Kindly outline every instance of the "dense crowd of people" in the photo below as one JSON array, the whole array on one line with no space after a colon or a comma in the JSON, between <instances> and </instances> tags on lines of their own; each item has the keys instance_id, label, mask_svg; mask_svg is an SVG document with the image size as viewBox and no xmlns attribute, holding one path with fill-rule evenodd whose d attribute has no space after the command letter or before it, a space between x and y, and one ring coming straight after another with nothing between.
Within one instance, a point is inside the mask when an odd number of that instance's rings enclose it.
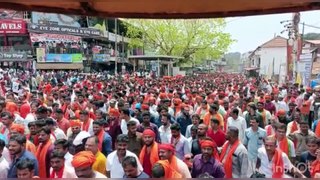
<instances>
[{"instance_id":1,"label":"dense crowd of people","mask_svg":"<svg viewBox=\"0 0 320 180\"><path fill-rule=\"evenodd\" d=\"M166 76L161 78L141 77L134 75L112 76L102 73L83 74L75 72L23 72L8 70L0 72L0 178L150 178L247 178L251 177L282 178L286 177L309 178L320 177L320 122L319 124L320 87L311 88L296 84L277 84L269 80L249 78L239 74L228 74L224 73L187 76Z\"/></svg>"}]
</instances>

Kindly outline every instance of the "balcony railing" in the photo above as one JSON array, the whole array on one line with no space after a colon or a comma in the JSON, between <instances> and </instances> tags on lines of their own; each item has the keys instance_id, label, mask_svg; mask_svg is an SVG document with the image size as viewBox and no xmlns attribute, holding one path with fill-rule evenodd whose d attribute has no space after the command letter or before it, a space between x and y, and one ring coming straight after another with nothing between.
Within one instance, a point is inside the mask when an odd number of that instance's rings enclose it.
<instances>
[{"instance_id":1,"label":"balcony railing","mask_svg":"<svg viewBox=\"0 0 320 180\"><path fill-rule=\"evenodd\" d=\"M28 55L32 55L32 47L27 45L17 45L15 46L4 46L0 47L0 52L11 52L22 53L26 53Z\"/></svg>"}]
</instances>

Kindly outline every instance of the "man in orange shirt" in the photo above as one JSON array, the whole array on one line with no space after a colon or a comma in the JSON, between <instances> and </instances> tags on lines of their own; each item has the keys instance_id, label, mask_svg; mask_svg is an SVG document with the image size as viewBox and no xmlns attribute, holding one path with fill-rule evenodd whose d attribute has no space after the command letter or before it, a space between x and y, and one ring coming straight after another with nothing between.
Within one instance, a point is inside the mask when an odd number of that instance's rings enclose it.
<instances>
[{"instance_id":1,"label":"man in orange shirt","mask_svg":"<svg viewBox=\"0 0 320 180\"><path fill-rule=\"evenodd\" d=\"M10 128L10 136L18 135L19 134L24 136L25 132L24 130L24 126L21 124L12 124L12 126ZM27 139L26 144L26 150L29 151L35 155L36 153L36 147L32 142Z\"/></svg>"},{"instance_id":2,"label":"man in orange shirt","mask_svg":"<svg viewBox=\"0 0 320 180\"><path fill-rule=\"evenodd\" d=\"M224 127L224 121L222 115L218 113L219 107L217 105L213 104L214 105L210 105L209 112L206 113L203 119L203 123L208 126L210 127L211 125L211 119L215 118L216 119L219 121L219 124L222 130Z\"/></svg>"},{"instance_id":3,"label":"man in orange shirt","mask_svg":"<svg viewBox=\"0 0 320 180\"><path fill-rule=\"evenodd\" d=\"M37 150L36 155L37 160L38 158L39 166L39 177L42 178L49 178L50 176L50 155L52 152L54 148L54 146L51 141L50 138L51 133L51 129L46 127L44 127L40 129L39 136L39 140L40 144Z\"/></svg>"},{"instance_id":4,"label":"man in orange shirt","mask_svg":"<svg viewBox=\"0 0 320 180\"><path fill-rule=\"evenodd\" d=\"M155 163L159 160L158 151L158 144L159 143L155 142L155 133L150 129L145 129L143 133L143 141L145 145L143 147L140 153L139 159L143 167L144 172L150 176L151 176L152 166Z\"/></svg>"}]
</instances>

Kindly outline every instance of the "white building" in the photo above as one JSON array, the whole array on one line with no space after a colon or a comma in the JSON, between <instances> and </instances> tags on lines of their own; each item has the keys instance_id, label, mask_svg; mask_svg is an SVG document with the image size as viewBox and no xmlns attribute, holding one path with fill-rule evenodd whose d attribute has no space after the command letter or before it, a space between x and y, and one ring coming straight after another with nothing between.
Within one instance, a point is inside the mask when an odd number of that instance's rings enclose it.
<instances>
[{"instance_id":1,"label":"white building","mask_svg":"<svg viewBox=\"0 0 320 180\"><path fill-rule=\"evenodd\" d=\"M250 56L250 67L256 67L260 69L259 74L267 78L272 78L275 80L279 80L279 84L285 81L286 74L287 70L286 63L287 65L287 39L279 36L277 36L272 39L268 41L260 46L255 50L254 50Z\"/></svg>"}]
</instances>

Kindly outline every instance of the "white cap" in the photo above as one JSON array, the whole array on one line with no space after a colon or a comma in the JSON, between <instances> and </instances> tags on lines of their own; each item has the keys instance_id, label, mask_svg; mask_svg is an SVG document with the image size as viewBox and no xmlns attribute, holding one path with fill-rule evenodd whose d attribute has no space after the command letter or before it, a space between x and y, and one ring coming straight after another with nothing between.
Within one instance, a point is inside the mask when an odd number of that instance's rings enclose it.
<instances>
[{"instance_id":1,"label":"white cap","mask_svg":"<svg viewBox=\"0 0 320 180\"><path fill-rule=\"evenodd\" d=\"M77 146L82 144L82 140L91 136L88 132L84 131L81 131L76 137L73 141L73 145Z\"/></svg>"}]
</instances>

